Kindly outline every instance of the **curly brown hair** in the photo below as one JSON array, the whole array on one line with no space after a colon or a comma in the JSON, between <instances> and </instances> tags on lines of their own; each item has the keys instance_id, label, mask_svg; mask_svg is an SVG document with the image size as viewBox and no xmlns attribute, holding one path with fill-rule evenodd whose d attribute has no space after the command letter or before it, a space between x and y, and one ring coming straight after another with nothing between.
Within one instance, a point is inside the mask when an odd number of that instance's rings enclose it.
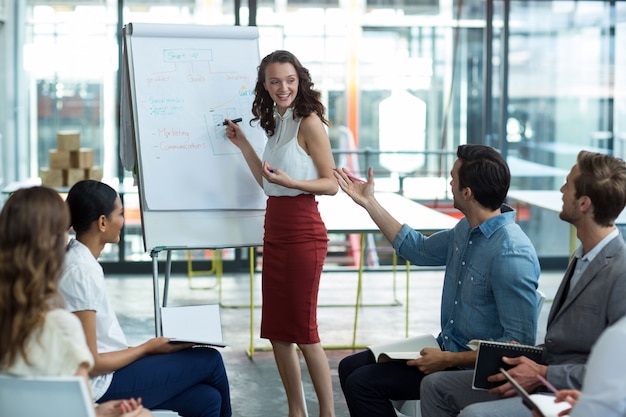
<instances>
[{"instance_id":1,"label":"curly brown hair","mask_svg":"<svg viewBox=\"0 0 626 417\"><path fill-rule=\"evenodd\" d=\"M299 81L298 92L293 105L293 114L294 118L301 117L307 117L312 113L316 113L325 125L330 126L330 122L324 117L325 108L320 99L321 95L319 91L313 89L314 84L311 79L308 69L303 66L295 55L285 50L277 50L264 57L257 69L258 70L257 81L255 87L255 97L252 107L252 112L255 117L250 122L260 120L260 125L269 137L275 133L276 123L274 116L274 103L270 95L264 87L265 79L265 73L268 65L275 63L288 63L292 64L296 71Z\"/></svg>"},{"instance_id":2,"label":"curly brown hair","mask_svg":"<svg viewBox=\"0 0 626 417\"><path fill-rule=\"evenodd\" d=\"M50 309L52 301L58 302L57 284L65 256L65 238L70 222L69 210L60 195L54 190L44 187L32 187L18 190L9 197L0 213L0 294L0 369L6 369L14 364L19 354L29 363L25 349L29 335L43 324L46 312Z\"/></svg>"}]
</instances>

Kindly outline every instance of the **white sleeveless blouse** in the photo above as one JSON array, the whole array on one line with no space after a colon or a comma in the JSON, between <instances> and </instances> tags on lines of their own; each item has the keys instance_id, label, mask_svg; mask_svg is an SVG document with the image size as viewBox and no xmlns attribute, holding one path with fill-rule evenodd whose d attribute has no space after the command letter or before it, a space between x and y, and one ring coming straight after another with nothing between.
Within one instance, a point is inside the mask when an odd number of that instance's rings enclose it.
<instances>
[{"instance_id":1,"label":"white sleeveless blouse","mask_svg":"<svg viewBox=\"0 0 626 417\"><path fill-rule=\"evenodd\" d=\"M269 137L263 153L263 160L268 162L271 166L286 172L292 178L298 180L309 180L318 179L319 175L312 159L299 144L297 137L302 118L293 119L293 110L289 108L282 117L275 110L276 128L274 135ZM263 177L263 185L264 191L267 196L294 196L306 193L298 189L287 188L280 185L271 183Z\"/></svg>"}]
</instances>

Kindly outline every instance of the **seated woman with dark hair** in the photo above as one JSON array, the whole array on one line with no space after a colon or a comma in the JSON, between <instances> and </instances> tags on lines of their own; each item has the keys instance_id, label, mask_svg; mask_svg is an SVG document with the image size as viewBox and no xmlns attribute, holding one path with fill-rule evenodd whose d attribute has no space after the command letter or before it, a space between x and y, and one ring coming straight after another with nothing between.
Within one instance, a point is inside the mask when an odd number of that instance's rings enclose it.
<instances>
[{"instance_id":1,"label":"seated woman with dark hair","mask_svg":"<svg viewBox=\"0 0 626 417\"><path fill-rule=\"evenodd\" d=\"M87 341L95 362L90 372L92 387L96 401L102 401L123 398L129 395L140 396L146 408L174 410L184 417L231 417L231 409L228 379L220 353L213 348L195 347L191 344L174 344L166 337L155 337L135 347L129 347L106 293L103 270L97 259L107 243L118 243L124 222L122 202L116 191L104 183L91 180L77 182L70 190L66 200L71 216L71 224L77 236L69 242L59 288L67 306L81 321Z\"/></svg>"}]
</instances>

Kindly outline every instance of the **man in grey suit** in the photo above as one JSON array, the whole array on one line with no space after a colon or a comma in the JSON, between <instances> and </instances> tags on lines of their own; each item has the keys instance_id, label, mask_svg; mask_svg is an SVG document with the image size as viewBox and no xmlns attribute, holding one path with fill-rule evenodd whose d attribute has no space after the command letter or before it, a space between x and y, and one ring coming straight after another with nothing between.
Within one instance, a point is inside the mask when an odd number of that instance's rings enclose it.
<instances>
[{"instance_id":1,"label":"man in grey suit","mask_svg":"<svg viewBox=\"0 0 626 417\"><path fill-rule=\"evenodd\" d=\"M575 226L581 245L574 254L555 297L548 319L542 365L524 357L503 359L513 367L508 372L529 392L546 391L537 377L539 373L558 389L580 389L585 371L585 365L592 346L605 329L626 314L626 245L614 222L626 204L626 165L623 160L607 155L581 151L561 190L563 205L559 218ZM471 388L473 371L440 372L429 375L421 381L421 408L423 417L457 416L462 417L531 417L531 412L521 402L509 382L487 391L476 391ZM503 375L497 374L490 377L491 381L506 381Z\"/></svg>"}]
</instances>

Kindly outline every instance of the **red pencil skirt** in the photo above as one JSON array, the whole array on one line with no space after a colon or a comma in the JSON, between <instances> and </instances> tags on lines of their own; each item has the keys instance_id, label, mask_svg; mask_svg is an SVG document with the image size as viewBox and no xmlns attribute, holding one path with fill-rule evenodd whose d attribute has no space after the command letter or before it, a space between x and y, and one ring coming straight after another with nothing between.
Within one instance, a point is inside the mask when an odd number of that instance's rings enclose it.
<instances>
[{"instance_id":1,"label":"red pencil skirt","mask_svg":"<svg viewBox=\"0 0 626 417\"><path fill-rule=\"evenodd\" d=\"M320 342L317 323L317 303L320 278L328 247L327 231L319 213L314 195L302 194L294 197L285 196L268 198L266 207L262 273L262 300L261 337L272 340L302 344L312 344Z\"/></svg>"}]
</instances>

